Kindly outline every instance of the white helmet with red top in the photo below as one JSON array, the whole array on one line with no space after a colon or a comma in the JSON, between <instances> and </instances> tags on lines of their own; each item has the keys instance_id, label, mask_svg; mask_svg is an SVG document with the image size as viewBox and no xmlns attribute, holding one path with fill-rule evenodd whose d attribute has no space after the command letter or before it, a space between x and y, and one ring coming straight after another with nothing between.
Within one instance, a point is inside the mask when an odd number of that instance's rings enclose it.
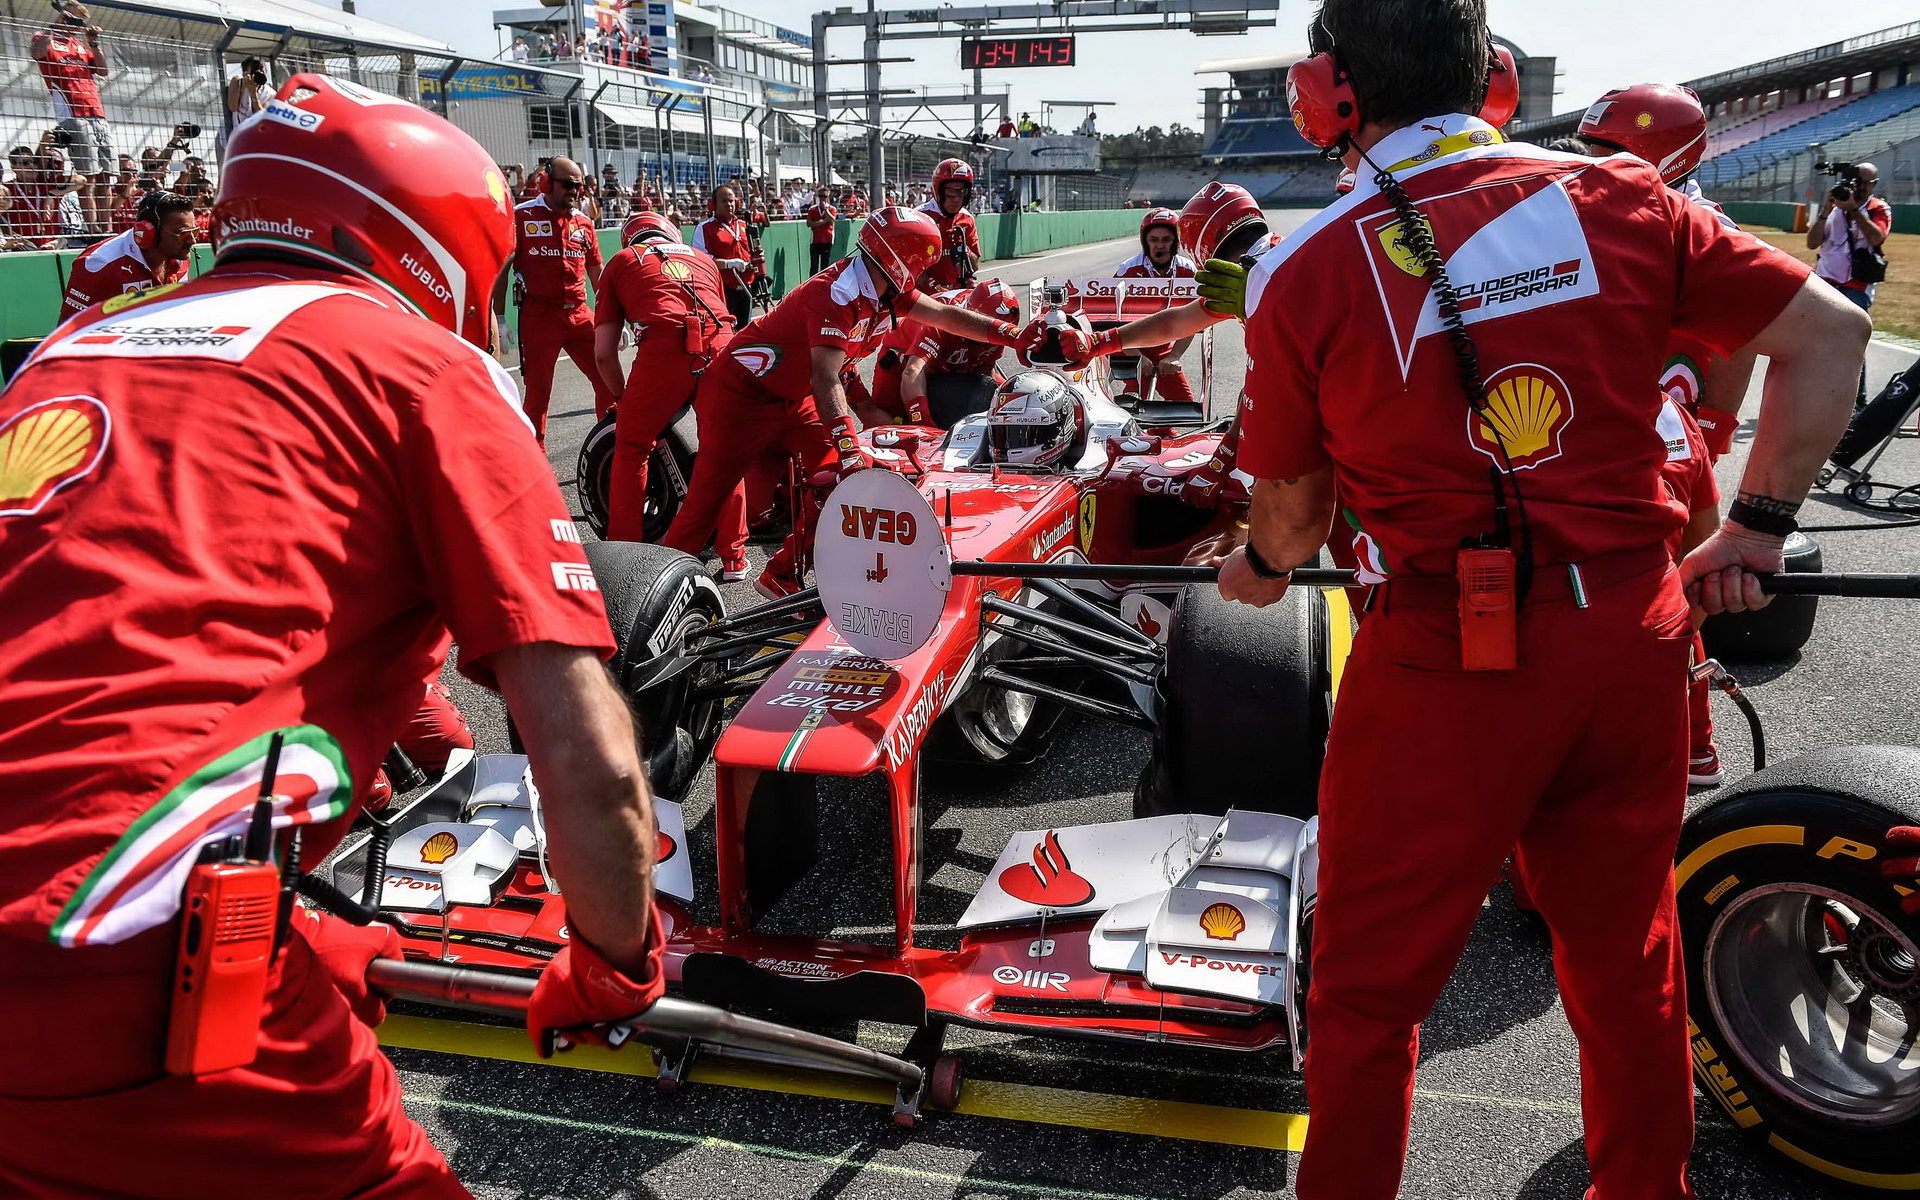
<instances>
[{"instance_id":1,"label":"white helmet with red top","mask_svg":"<svg viewBox=\"0 0 1920 1200\"><path fill-rule=\"evenodd\" d=\"M485 148L450 122L415 105L326 75L300 74L288 79L264 109L233 132L222 166L221 187L213 212L213 235L218 259L265 252L312 258L373 282L434 322L481 347L491 342L491 294L513 248L512 203L504 180Z\"/></svg>"},{"instance_id":2,"label":"white helmet with red top","mask_svg":"<svg viewBox=\"0 0 1920 1200\"><path fill-rule=\"evenodd\" d=\"M986 442L991 461L1011 466L1050 467L1060 464L1085 433L1086 417L1079 395L1063 377L1051 370L1033 369L1017 373L1000 386L986 415Z\"/></svg>"},{"instance_id":3,"label":"white helmet with red top","mask_svg":"<svg viewBox=\"0 0 1920 1200\"><path fill-rule=\"evenodd\" d=\"M876 209L867 219L859 234L856 248L898 291L905 292L915 288L922 275L938 261L943 251L943 238L939 227L928 214L898 206Z\"/></svg>"}]
</instances>

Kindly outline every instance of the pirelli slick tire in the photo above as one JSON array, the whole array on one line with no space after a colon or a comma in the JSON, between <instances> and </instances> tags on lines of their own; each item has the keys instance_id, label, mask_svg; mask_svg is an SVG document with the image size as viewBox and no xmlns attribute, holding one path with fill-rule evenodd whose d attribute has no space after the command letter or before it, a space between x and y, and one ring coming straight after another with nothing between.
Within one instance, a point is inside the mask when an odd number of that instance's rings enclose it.
<instances>
[{"instance_id":1,"label":"pirelli slick tire","mask_svg":"<svg viewBox=\"0 0 1920 1200\"><path fill-rule=\"evenodd\" d=\"M1880 875L1889 828L1920 823L1920 748L1847 747L1816 751L1763 770L1686 821L1674 880L1685 952L1692 1055L1699 1084L1748 1135L1811 1170L1874 1191L1920 1190L1920 918L1901 913L1902 890L1916 885Z\"/></svg>"},{"instance_id":2,"label":"pirelli slick tire","mask_svg":"<svg viewBox=\"0 0 1920 1200\"><path fill-rule=\"evenodd\" d=\"M1152 754L1136 787L1135 816L1177 813L1223 814L1230 808L1270 811L1305 819L1317 812L1317 791L1330 714L1326 599L1316 588L1291 588L1281 603L1262 609L1226 602L1210 584L1187 586L1175 605L1161 684L1162 715L1155 732Z\"/></svg>"},{"instance_id":3,"label":"pirelli slick tire","mask_svg":"<svg viewBox=\"0 0 1920 1200\"><path fill-rule=\"evenodd\" d=\"M690 692L718 672L718 665L698 664L654 686L640 686L642 668L680 645L683 634L726 615L720 592L698 560L681 552L650 544L599 541L585 546L603 597L618 648L608 667L634 707L651 782L657 794L680 799L710 753L721 726L724 700L695 701Z\"/></svg>"},{"instance_id":4,"label":"pirelli slick tire","mask_svg":"<svg viewBox=\"0 0 1920 1200\"><path fill-rule=\"evenodd\" d=\"M1817 615L1819 596L1783 596L1774 598L1766 608L1755 612L1709 616L1701 631L1709 655L1734 661L1788 657L1799 651L1811 637ZM1822 569L1821 547L1810 536L1797 532L1789 536L1784 549L1786 572L1815 573Z\"/></svg>"},{"instance_id":5,"label":"pirelli slick tire","mask_svg":"<svg viewBox=\"0 0 1920 1200\"><path fill-rule=\"evenodd\" d=\"M648 484L645 505L644 540L654 542L664 536L685 496L698 450L697 424L691 407L681 412L662 434L648 463ZM608 525L616 414L611 412L596 423L582 443L576 467L576 492L583 517L598 536L605 538Z\"/></svg>"}]
</instances>

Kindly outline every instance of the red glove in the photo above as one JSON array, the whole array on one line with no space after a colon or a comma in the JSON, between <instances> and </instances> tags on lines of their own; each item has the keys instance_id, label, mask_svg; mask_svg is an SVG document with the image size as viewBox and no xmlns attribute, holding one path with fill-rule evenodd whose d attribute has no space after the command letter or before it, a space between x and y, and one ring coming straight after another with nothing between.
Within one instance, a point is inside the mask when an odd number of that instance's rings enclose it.
<instances>
[{"instance_id":1,"label":"red glove","mask_svg":"<svg viewBox=\"0 0 1920 1200\"><path fill-rule=\"evenodd\" d=\"M858 435L858 428L851 416L839 416L829 421L827 427L837 458L837 472L842 479L858 471L874 465L874 461L861 445Z\"/></svg>"},{"instance_id":2,"label":"red glove","mask_svg":"<svg viewBox=\"0 0 1920 1200\"><path fill-rule=\"evenodd\" d=\"M576 932L569 945L563 948L542 972L528 1006L526 1026L538 1054L551 1058L563 1036L568 1043L610 1045L603 1027L643 1014L665 991L665 976L661 958L664 945L664 932L656 909L650 915L646 949L647 965L640 979L621 973Z\"/></svg>"},{"instance_id":3,"label":"red glove","mask_svg":"<svg viewBox=\"0 0 1920 1200\"><path fill-rule=\"evenodd\" d=\"M379 958L402 960L402 943L398 930L382 922L360 927L333 915L295 906L291 922L296 932L306 941L322 969L347 1001L355 1016L370 1027L379 1025L385 1017L385 997L371 990L367 978L369 965Z\"/></svg>"},{"instance_id":4,"label":"red glove","mask_svg":"<svg viewBox=\"0 0 1920 1200\"><path fill-rule=\"evenodd\" d=\"M1900 826L1887 831L1886 844L1889 849L1909 850L1916 852L1913 856L1885 860L1881 867L1882 874L1888 878L1920 879L1920 826ZM1920 890L1916 890L1902 898L1902 910L1909 915L1920 915Z\"/></svg>"},{"instance_id":5,"label":"red glove","mask_svg":"<svg viewBox=\"0 0 1920 1200\"><path fill-rule=\"evenodd\" d=\"M1112 354L1122 349L1117 327L1103 330L1090 335L1076 327L1069 326L1061 330L1059 344L1068 366L1073 369L1079 369L1088 365L1096 358Z\"/></svg>"},{"instance_id":6,"label":"red glove","mask_svg":"<svg viewBox=\"0 0 1920 1200\"><path fill-rule=\"evenodd\" d=\"M1041 348L1049 334L1049 328L1042 318L1036 317L1017 333L1013 346L1016 350L1016 354L1023 365L1032 366L1031 356Z\"/></svg>"},{"instance_id":7,"label":"red glove","mask_svg":"<svg viewBox=\"0 0 1920 1200\"><path fill-rule=\"evenodd\" d=\"M996 344L1007 347L1021 347L1024 341L1024 332L1018 327L1009 322L998 320L993 320L993 334L988 340Z\"/></svg>"},{"instance_id":8,"label":"red glove","mask_svg":"<svg viewBox=\"0 0 1920 1200\"><path fill-rule=\"evenodd\" d=\"M1730 450L1740 422L1738 414L1700 404L1692 410L1699 427L1711 461L1716 462Z\"/></svg>"},{"instance_id":9,"label":"red glove","mask_svg":"<svg viewBox=\"0 0 1920 1200\"><path fill-rule=\"evenodd\" d=\"M1220 502L1222 486L1229 481L1235 466L1240 440L1240 424L1237 418L1222 439L1212 458L1192 473L1179 496L1183 501L1196 508L1212 510Z\"/></svg>"}]
</instances>

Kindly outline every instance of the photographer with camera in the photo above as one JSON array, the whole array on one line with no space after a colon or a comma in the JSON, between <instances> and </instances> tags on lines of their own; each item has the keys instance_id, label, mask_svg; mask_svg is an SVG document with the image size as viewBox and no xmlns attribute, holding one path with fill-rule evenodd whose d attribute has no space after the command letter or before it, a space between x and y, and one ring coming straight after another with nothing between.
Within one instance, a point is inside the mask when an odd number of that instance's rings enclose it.
<instances>
[{"instance_id":1,"label":"photographer with camera","mask_svg":"<svg viewBox=\"0 0 1920 1200\"><path fill-rule=\"evenodd\" d=\"M110 72L99 39L102 30L91 24L88 9L78 0L52 0L57 17L53 30L37 31L30 43L30 56L35 60L53 105L57 127L64 136L60 143L68 151L73 171L88 180L77 196L88 228L102 228L110 209L109 191L115 155L110 145L108 124L98 85Z\"/></svg>"},{"instance_id":2,"label":"photographer with camera","mask_svg":"<svg viewBox=\"0 0 1920 1200\"><path fill-rule=\"evenodd\" d=\"M1840 180L1827 194L1817 218L1809 224L1807 247L1818 252L1816 274L1839 289L1849 301L1870 312L1877 284L1886 278L1887 262L1882 249L1892 229L1893 217L1889 204L1874 194L1879 180L1879 169L1872 163L1821 162L1815 167ZM1863 362L1856 408L1865 404L1865 370Z\"/></svg>"},{"instance_id":3,"label":"photographer with camera","mask_svg":"<svg viewBox=\"0 0 1920 1200\"><path fill-rule=\"evenodd\" d=\"M272 93L270 77L262 60L256 56L249 56L243 59L239 72L228 80L224 94L225 116L222 128L216 140L216 152L223 160L228 139L238 125L264 109Z\"/></svg>"}]
</instances>

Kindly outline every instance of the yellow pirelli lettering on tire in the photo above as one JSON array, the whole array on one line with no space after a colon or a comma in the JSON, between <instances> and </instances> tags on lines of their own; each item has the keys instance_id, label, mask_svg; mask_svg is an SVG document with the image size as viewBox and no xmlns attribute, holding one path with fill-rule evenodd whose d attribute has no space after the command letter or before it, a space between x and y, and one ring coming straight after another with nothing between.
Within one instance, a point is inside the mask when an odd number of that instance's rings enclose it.
<instances>
[{"instance_id":1,"label":"yellow pirelli lettering on tire","mask_svg":"<svg viewBox=\"0 0 1920 1200\"><path fill-rule=\"evenodd\" d=\"M1752 1128L1764 1120L1752 1106L1741 1086L1724 1064L1718 1051L1704 1035L1693 1020L1688 1018L1688 1030L1691 1054L1697 1073L1712 1096L1741 1128Z\"/></svg>"},{"instance_id":2,"label":"yellow pirelli lettering on tire","mask_svg":"<svg viewBox=\"0 0 1920 1200\"><path fill-rule=\"evenodd\" d=\"M1817 851L1817 858L1830 859L1843 855L1864 861L1874 859L1878 854L1877 848L1835 835Z\"/></svg>"},{"instance_id":3,"label":"yellow pirelli lettering on tire","mask_svg":"<svg viewBox=\"0 0 1920 1200\"><path fill-rule=\"evenodd\" d=\"M1737 830L1715 837L1693 851L1676 867L1674 882L1676 889L1683 888L1697 871L1718 857L1736 850L1762 844L1794 845L1805 846L1806 832L1804 826L1782 825L1766 825Z\"/></svg>"}]
</instances>

